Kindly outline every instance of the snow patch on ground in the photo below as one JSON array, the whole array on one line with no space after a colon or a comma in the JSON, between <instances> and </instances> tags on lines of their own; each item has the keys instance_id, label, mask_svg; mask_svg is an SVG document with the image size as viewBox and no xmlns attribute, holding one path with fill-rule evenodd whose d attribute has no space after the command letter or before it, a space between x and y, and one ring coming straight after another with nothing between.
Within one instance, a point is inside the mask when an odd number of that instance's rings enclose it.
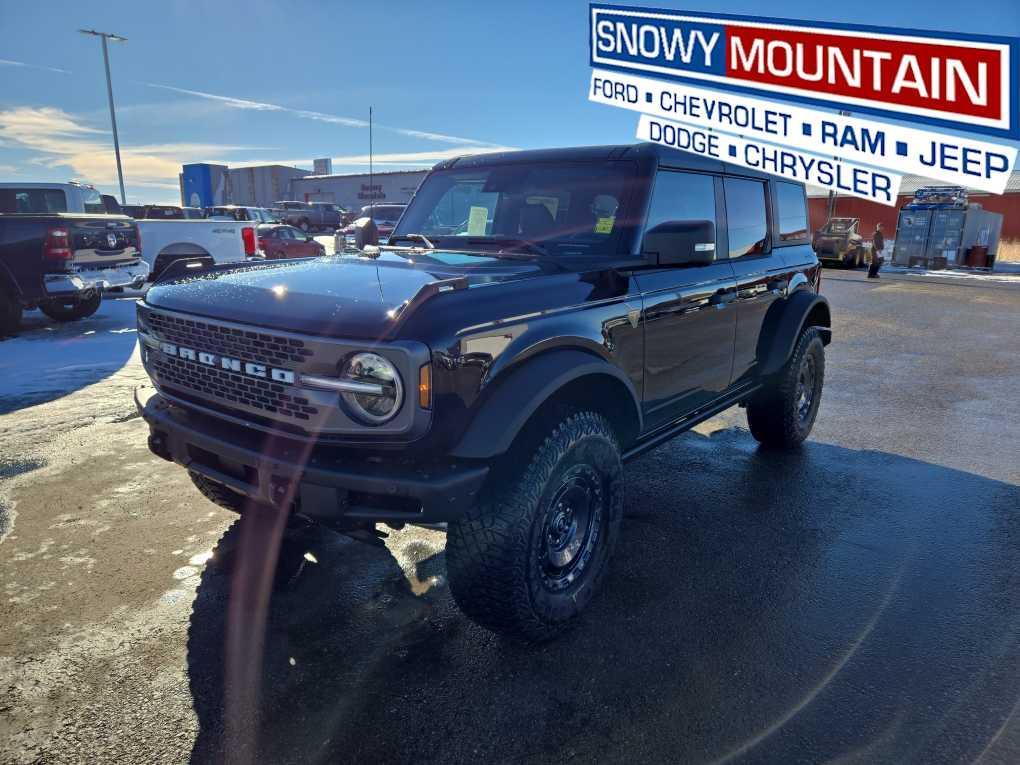
<instances>
[{"instance_id":1,"label":"snow patch on ground","mask_svg":"<svg viewBox=\"0 0 1020 765\"><path fill-rule=\"evenodd\" d=\"M94 316L77 322L57 323L37 311L26 312L19 336L0 342L0 415L29 406L53 400L110 376L123 367L137 354L135 323L135 296L112 299L107 297Z\"/></svg>"}]
</instances>

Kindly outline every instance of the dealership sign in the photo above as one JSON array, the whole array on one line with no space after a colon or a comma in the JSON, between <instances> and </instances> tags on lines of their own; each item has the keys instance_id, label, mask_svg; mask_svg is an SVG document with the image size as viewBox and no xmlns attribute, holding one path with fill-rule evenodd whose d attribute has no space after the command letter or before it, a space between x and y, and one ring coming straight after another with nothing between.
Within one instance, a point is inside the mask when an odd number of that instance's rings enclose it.
<instances>
[{"instance_id":1,"label":"dealership sign","mask_svg":"<svg viewBox=\"0 0 1020 765\"><path fill-rule=\"evenodd\" d=\"M690 13L594 4L590 8L590 62L593 67L627 70L767 97L778 98L931 125L937 125L1008 138L1020 138L1018 115L1018 60L1020 41L1014 38L936 33L865 26L813 23L709 13Z\"/></svg>"}]
</instances>

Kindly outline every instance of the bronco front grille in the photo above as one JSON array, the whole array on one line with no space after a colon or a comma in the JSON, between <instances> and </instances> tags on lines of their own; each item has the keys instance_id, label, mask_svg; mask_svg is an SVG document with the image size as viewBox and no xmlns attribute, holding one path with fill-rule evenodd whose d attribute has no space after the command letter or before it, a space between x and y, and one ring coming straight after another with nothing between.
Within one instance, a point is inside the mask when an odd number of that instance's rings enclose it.
<instances>
[{"instance_id":1,"label":"bronco front grille","mask_svg":"<svg viewBox=\"0 0 1020 765\"><path fill-rule=\"evenodd\" d=\"M159 351L149 351L148 360L157 382L169 387L178 387L208 396L227 405L242 404L268 413L305 421L318 414L320 410L303 397L288 394L285 386L274 382L233 373L225 370L166 355Z\"/></svg>"},{"instance_id":2,"label":"bronco front grille","mask_svg":"<svg viewBox=\"0 0 1020 765\"><path fill-rule=\"evenodd\" d=\"M149 311L144 314L144 320L159 338L175 344L196 348L221 355L239 358L269 366L288 367L304 361L314 353L300 339L279 336L269 333L222 326L209 322Z\"/></svg>"}]
</instances>

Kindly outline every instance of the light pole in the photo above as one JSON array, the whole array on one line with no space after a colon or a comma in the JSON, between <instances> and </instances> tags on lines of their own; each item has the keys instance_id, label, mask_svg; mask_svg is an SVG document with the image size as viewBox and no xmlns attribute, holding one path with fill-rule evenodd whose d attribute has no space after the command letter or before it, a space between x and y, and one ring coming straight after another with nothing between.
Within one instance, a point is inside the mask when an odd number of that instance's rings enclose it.
<instances>
[{"instance_id":1,"label":"light pole","mask_svg":"<svg viewBox=\"0 0 1020 765\"><path fill-rule=\"evenodd\" d=\"M119 146L119 141L114 106L108 50L108 39L119 42L126 42L127 38L111 33L80 29L81 34L96 36L101 38L102 48L106 77L109 107L111 120L118 177L122 204L126 204L126 198Z\"/></svg>"}]
</instances>

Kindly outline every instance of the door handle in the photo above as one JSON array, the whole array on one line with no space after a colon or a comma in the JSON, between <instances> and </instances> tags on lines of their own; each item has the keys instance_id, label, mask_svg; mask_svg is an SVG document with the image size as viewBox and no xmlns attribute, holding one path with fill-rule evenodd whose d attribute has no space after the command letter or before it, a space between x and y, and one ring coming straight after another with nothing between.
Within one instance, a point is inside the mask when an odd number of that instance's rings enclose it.
<instances>
[{"instance_id":1,"label":"door handle","mask_svg":"<svg viewBox=\"0 0 1020 765\"><path fill-rule=\"evenodd\" d=\"M787 290L789 286L789 281L785 279L779 279L768 282L767 289L778 294L784 294Z\"/></svg>"},{"instance_id":2,"label":"door handle","mask_svg":"<svg viewBox=\"0 0 1020 765\"><path fill-rule=\"evenodd\" d=\"M709 298L708 303L722 309L728 304L734 301L737 297L736 290L731 288L731 289L720 290Z\"/></svg>"}]
</instances>

